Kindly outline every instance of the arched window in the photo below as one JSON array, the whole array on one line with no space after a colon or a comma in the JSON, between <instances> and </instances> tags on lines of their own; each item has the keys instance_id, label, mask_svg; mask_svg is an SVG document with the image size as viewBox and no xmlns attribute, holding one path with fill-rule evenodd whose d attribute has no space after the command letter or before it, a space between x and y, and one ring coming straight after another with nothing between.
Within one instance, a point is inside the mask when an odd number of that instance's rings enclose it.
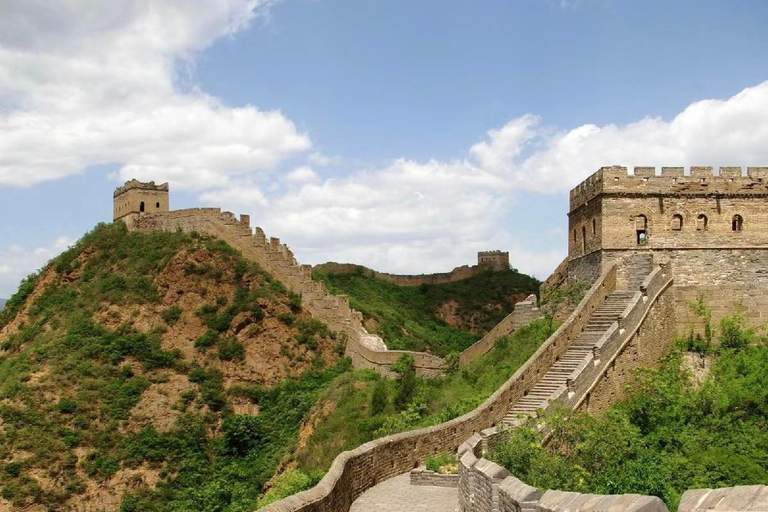
<instances>
[{"instance_id":1,"label":"arched window","mask_svg":"<svg viewBox=\"0 0 768 512\"><path fill-rule=\"evenodd\" d=\"M675 214L672 218L671 225L671 229L675 231L679 231L682 230L683 224L683 218L681 214Z\"/></svg>"},{"instance_id":2,"label":"arched window","mask_svg":"<svg viewBox=\"0 0 768 512\"><path fill-rule=\"evenodd\" d=\"M577 231L575 228L573 231L573 238L574 244L577 240Z\"/></svg>"},{"instance_id":3,"label":"arched window","mask_svg":"<svg viewBox=\"0 0 768 512\"><path fill-rule=\"evenodd\" d=\"M706 215L704 214L699 214L697 217L697 222L696 229L699 231L703 231L707 229L708 223L708 219Z\"/></svg>"},{"instance_id":4,"label":"arched window","mask_svg":"<svg viewBox=\"0 0 768 512\"><path fill-rule=\"evenodd\" d=\"M156 208L158 209L160 208L160 204L158 201L156 204Z\"/></svg>"},{"instance_id":5,"label":"arched window","mask_svg":"<svg viewBox=\"0 0 768 512\"><path fill-rule=\"evenodd\" d=\"M644 245L647 241L647 217L641 214L635 217L635 225L637 244L640 245Z\"/></svg>"},{"instance_id":6,"label":"arched window","mask_svg":"<svg viewBox=\"0 0 768 512\"><path fill-rule=\"evenodd\" d=\"M741 215L737 214L733 216L732 223L732 231L742 231L743 225L743 219Z\"/></svg>"},{"instance_id":7,"label":"arched window","mask_svg":"<svg viewBox=\"0 0 768 512\"><path fill-rule=\"evenodd\" d=\"M140 212L144 212L145 210L145 204L142 200L142 202L140 202L140 209L139 207Z\"/></svg>"},{"instance_id":8,"label":"arched window","mask_svg":"<svg viewBox=\"0 0 768 512\"><path fill-rule=\"evenodd\" d=\"M595 235L596 233L596 219L593 218L592 221L592 234Z\"/></svg>"},{"instance_id":9,"label":"arched window","mask_svg":"<svg viewBox=\"0 0 768 512\"><path fill-rule=\"evenodd\" d=\"M582 226L582 253L585 254L586 254L586 227Z\"/></svg>"}]
</instances>

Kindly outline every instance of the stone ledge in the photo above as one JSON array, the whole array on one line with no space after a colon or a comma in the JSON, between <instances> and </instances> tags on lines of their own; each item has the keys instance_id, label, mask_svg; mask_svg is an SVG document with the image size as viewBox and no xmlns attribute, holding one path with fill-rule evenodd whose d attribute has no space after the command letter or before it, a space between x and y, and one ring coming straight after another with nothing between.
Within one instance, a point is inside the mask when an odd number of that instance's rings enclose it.
<instances>
[{"instance_id":1,"label":"stone ledge","mask_svg":"<svg viewBox=\"0 0 768 512\"><path fill-rule=\"evenodd\" d=\"M418 486L431 486L451 488L458 488L459 482L459 474L442 474L429 470L424 467L420 467L410 471L410 484Z\"/></svg>"}]
</instances>

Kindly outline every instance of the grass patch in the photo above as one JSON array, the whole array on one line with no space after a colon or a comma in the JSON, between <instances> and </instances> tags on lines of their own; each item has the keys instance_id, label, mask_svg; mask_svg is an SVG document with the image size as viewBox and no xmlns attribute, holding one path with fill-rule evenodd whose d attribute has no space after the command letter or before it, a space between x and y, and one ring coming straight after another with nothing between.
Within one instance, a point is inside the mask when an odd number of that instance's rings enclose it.
<instances>
[{"instance_id":1,"label":"grass patch","mask_svg":"<svg viewBox=\"0 0 768 512\"><path fill-rule=\"evenodd\" d=\"M404 287L367 277L361 273L328 275L316 270L313 278L324 281L332 293L349 295L351 307L378 323L376 333L382 336L390 349L426 351L442 356L455 352L460 352L476 341L512 311L512 297L538 293L539 283L536 279L513 270L495 272L490 271L453 283L437 285L423 285L415 287ZM451 326L438 316L438 310L447 303L455 303L455 314L458 324L455 328Z\"/></svg>"},{"instance_id":2,"label":"grass patch","mask_svg":"<svg viewBox=\"0 0 768 512\"><path fill-rule=\"evenodd\" d=\"M460 371L435 379L415 378L411 398L398 409L395 400L401 392L402 380L386 380L371 370L361 370L341 375L321 396L314 410L333 410L318 422L306 446L296 451L294 457L298 462L298 469L308 474L318 470L325 471L340 452L352 449L366 442L385 435L441 423L457 417L476 408L505 382L536 350L547 337L548 323L543 319L518 330L510 337L501 338L494 349L467 365Z\"/></svg>"}]
</instances>

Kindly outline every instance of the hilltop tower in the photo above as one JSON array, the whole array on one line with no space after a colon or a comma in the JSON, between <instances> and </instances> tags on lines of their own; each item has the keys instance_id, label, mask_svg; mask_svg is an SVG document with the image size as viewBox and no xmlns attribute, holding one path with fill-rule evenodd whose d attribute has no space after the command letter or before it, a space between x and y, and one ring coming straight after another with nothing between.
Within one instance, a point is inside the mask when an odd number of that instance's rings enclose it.
<instances>
[{"instance_id":1,"label":"hilltop tower","mask_svg":"<svg viewBox=\"0 0 768 512\"><path fill-rule=\"evenodd\" d=\"M153 182L145 183L132 179L116 189L114 193L113 220L126 220L127 217L133 214L165 212L169 212L169 183L157 185Z\"/></svg>"},{"instance_id":2,"label":"hilltop tower","mask_svg":"<svg viewBox=\"0 0 768 512\"><path fill-rule=\"evenodd\" d=\"M688 303L703 296L714 313L713 321L733 311L735 301L741 301L750 320L768 321L768 167L749 167L745 176L740 167L721 167L717 176L711 167L692 167L687 175L682 167L663 167L659 176L654 167L636 167L631 176L625 166L602 167L570 192L567 270L568 279L592 283L611 262L618 261L619 279L627 280L640 259L647 265L672 262L678 321L692 314Z\"/></svg>"},{"instance_id":3,"label":"hilltop tower","mask_svg":"<svg viewBox=\"0 0 768 512\"><path fill-rule=\"evenodd\" d=\"M478 266L495 270L506 270L510 268L509 257L509 253L498 250L491 251L478 252Z\"/></svg>"}]
</instances>

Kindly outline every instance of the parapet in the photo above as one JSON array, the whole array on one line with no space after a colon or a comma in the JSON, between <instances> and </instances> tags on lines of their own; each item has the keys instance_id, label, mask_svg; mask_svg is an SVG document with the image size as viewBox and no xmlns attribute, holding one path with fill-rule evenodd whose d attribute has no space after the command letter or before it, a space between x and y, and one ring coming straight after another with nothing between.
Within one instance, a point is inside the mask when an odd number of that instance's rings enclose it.
<instances>
[{"instance_id":1,"label":"parapet","mask_svg":"<svg viewBox=\"0 0 768 512\"><path fill-rule=\"evenodd\" d=\"M599 195L726 195L748 195L757 196L768 195L768 167L748 167L745 176L741 167L720 167L717 175L711 166L692 166L687 174L684 167L662 167L659 175L655 167L635 167L632 173L624 166L603 167L570 191L570 211L574 211Z\"/></svg>"},{"instance_id":2,"label":"parapet","mask_svg":"<svg viewBox=\"0 0 768 512\"><path fill-rule=\"evenodd\" d=\"M114 198L129 191L135 189L152 191L167 192L169 191L169 183L164 183L157 186L153 180L147 183L133 179L128 181L121 187L116 188L114 192Z\"/></svg>"}]
</instances>

